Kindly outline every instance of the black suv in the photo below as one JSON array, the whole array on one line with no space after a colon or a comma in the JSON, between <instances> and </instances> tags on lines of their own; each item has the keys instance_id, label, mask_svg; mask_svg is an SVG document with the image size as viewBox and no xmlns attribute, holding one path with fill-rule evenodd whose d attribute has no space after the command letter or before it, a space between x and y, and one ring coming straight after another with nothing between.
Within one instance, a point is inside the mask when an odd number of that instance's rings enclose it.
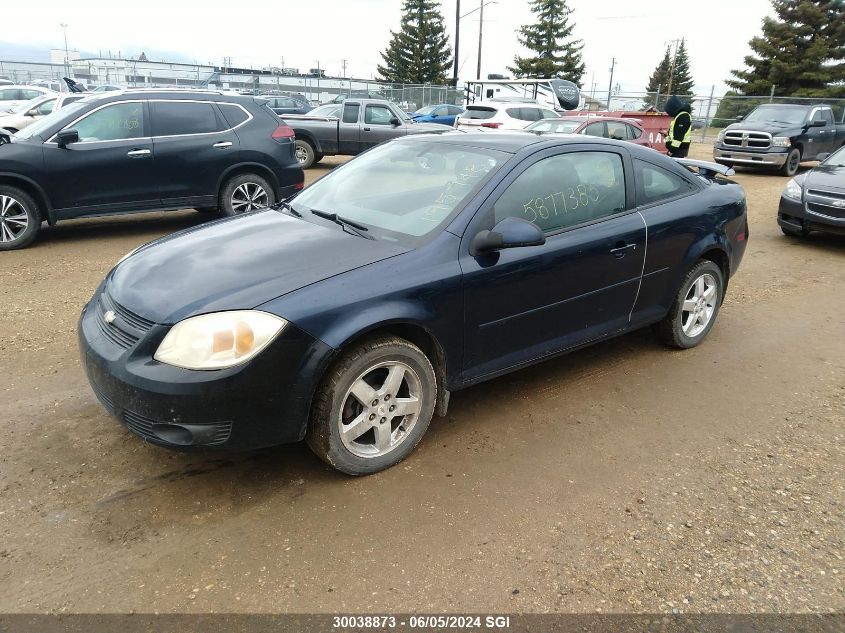
<instances>
[{"instance_id":1,"label":"black suv","mask_svg":"<svg viewBox=\"0 0 845 633\"><path fill-rule=\"evenodd\" d=\"M0 145L0 251L24 247L34 240L43 220L52 225L61 219L130 212L194 208L234 215L269 205L303 187L304 175L294 155L294 133L269 109L266 99L236 95L218 91L132 90L88 97L57 111L12 136L2 137L7 142Z\"/></svg>"}]
</instances>

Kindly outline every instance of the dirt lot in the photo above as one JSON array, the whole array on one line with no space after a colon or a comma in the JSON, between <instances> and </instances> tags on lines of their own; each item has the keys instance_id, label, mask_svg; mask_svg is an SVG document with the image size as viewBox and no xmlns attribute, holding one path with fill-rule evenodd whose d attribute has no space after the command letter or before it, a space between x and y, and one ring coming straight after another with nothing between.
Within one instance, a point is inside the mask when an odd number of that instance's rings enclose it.
<instances>
[{"instance_id":1,"label":"dirt lot","mask_svg":"<svg viewBox=\"0 0 845 633\"><path fill-rule=\"evenodd\" d=\"M748 193L751 221L749 249L712 335L697 349L679 353L660 347L646 331L632 334L456 394L447 418L436 419L414 455L391 471L363 479L350 479L326 469L302 444L244 455L190 456L148 446L107 417L91 393L77 358L75 331L79 311L105 273L125 252L151 239L208 219L194 212L69 222L46 231L33 248L0 255L0 320L7 328L0 340L0 611L294 611L490 611L683 612L842 611L845 602L845 238L818 235L804 241L784 237L774 221L777 199L787 179L747 172L736 176ZM308 177L326 173L322 165Z\"/></svg>"}]
</instances>

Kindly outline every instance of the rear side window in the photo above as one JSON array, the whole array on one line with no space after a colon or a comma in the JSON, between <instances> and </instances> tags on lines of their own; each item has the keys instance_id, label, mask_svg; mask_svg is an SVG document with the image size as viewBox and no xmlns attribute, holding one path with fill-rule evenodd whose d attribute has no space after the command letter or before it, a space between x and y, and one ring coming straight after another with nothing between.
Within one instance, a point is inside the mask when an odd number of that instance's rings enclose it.
<instances>
[{"instance_id":1,"label":"rear side window","mask_svg":"<svg viewBox=\"0 0 845 633\"><path fill-rule=\"evenodd\" d=\"M241 107L231 104L218 103L218 106L224 117L227 123L229 128L234 128L248 120L249 116Z\"/></svg>"},{"instance_id":2,"label":"rear side window","mask_svg":"<svg viewBox=\"0 0 845 633\"><path fill-rule=\"evenodd\" d=\"M634 164L635 175L637 183L637 189L638 205L652 204L686 195L694 192L695 188L689 181L670 171L649 163L635 159Z\"/></svg>"},{"instance_id":3,"label":"rear side window","mask_svg":"<svg viewBox=\"0 0 845 633\"><path fill-rule=\"evenodd\" d=\"M486 107L470 106L460 117L464 119L489 119L494 117L496 113L495 109Z\"/></svg>"},{"instance_id":4,"label":"rear side window","mask_svg":"<svg viewBox=\"0 0 845 633\"><path fill-rule=\"evenodd\" d=\"M18 89L5 89L0 91L0 100L6 100L4 101L13 100L21 100L21 91Z\"/></svg>"},{"instance_id":5,"label":"rear side window","mask_svg":"<svg viewBox=\"0 0 845 633\"><path fill-rule=\"evenodd\" d=\"M505 111L512 118L525 121L536 121L541 119L541 113L539 108L510 108Z\"/></svg>"},{"instance_id":6,"label":"rear side window","mask_svg":"<svg viewBox=\"0 0 845 633\"><path fill-rule=\"evenodd\" d=\"M44 93L36 90L22 89L21 92L22 98L28 100L36 98L43 96Z\"/></svg>"},{"instance_id":7,"label":"rear side window","mask_svg":"<svg viewBox=\"0 0 845 633\"><path fill-rule=\"evenodd\" d=\"M202 103L174 101L170 102L151 102L153 136L167 136L211 133L221 131L224 127L218 117L213 104L209 103Z\"/></svg>"},{"instance_id":8,"label":"rear side window","mask_svg":"<svg viewBox=\"0 0 845 633\"><path fill-rule=\"evenodd\" d=\"M359 118L360 106L359 104L345 104L343 110L342 121L345 123L357 123Z\"/></svg>"}]
</instances>

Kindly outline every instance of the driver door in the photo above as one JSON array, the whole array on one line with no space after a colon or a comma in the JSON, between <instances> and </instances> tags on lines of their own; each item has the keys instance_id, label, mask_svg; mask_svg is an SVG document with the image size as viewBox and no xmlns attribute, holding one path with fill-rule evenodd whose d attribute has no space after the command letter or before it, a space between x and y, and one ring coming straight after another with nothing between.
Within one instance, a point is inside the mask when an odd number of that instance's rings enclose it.
<instances>
[{"instance_id":1,"label":"driver door","mask_svg":"<svg viewBox=\"0 0 845 633\"><path fill-rule=\"evenodd\" d=\"M630 161L625 150L608 147L598 151L594 147L581 150L555 148L539 154L519 172L508 176L476 215L463 237L460 260L465 291L465 348L464 379L471 382L626 329L637 296L645 255L646 229L644 219L635 211ZM475 256L469 246L474 236L509 216L527 219L541 228L547 238L543 246L518 247Z\"/></svg>"},{"instance_id":2,"label":"driver door","mask_svg":"<svg viewBox=\"0 0 845 633\"><path fill-rule=\"evenodd\" d=\"M362 151L375 146L384 141L392 139L403 134L402 131L397 132L398 126L394 125L391 121L396 117L395 113L385 105L375 104L367 104L365 107L363 123L361 130L361 141Z\"/></svg>"}]
</instances>

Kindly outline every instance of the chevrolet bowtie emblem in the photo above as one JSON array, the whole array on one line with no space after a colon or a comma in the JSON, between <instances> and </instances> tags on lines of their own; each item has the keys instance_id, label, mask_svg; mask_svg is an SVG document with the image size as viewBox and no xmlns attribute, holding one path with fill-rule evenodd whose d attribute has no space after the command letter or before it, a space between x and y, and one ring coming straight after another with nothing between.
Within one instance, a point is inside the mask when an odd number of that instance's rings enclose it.
<instances>
[{"instance_id":1,"label":"chevrolet bowtie emblem","mask_svg":"<svg viewBox=\"0 0 845 633\"><path fill-rule=\"evenodd\" d=\"M116 318L116 315L114 311L109 310L105 312L103 317L106 323L108 324L112 324Z\"/></svg>"}]
</instances>

